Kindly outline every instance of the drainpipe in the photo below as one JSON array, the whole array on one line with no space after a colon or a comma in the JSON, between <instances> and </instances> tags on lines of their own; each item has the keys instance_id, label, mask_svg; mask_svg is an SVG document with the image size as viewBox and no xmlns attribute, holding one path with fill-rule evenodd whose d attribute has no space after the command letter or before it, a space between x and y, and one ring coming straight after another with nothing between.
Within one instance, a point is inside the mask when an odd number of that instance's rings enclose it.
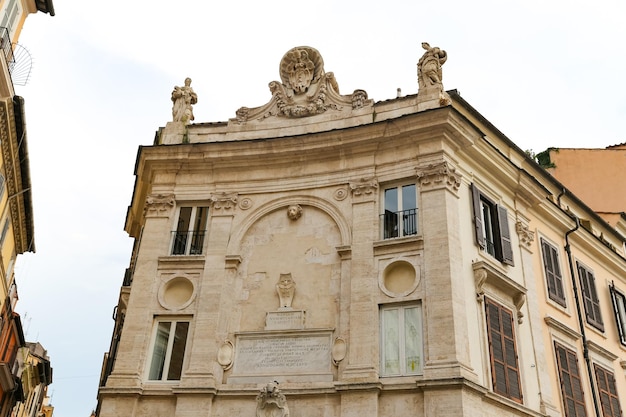
<instances>
[{"instance_id":1,"label":"drainpipe","mask_svg":"<svg viewBox=\"0 0 626 417\"><path fill-rule=\"evenodd\" d=\"M578 217L573 217L576 224L575 228L568 231L565 235L565 240L566 244L565 249L568 257L570 273L574 295L575 303L583 347L583 356L585 361L590 384L595 413L597 417L601 417L600 411L596 394L596 389L593 376L593 372L587 344L587 340L585 330L585 325L582 312L575 275L575 270L569 240L569 235L579 229L580 225Z\"/></svg>"}]
</instances>

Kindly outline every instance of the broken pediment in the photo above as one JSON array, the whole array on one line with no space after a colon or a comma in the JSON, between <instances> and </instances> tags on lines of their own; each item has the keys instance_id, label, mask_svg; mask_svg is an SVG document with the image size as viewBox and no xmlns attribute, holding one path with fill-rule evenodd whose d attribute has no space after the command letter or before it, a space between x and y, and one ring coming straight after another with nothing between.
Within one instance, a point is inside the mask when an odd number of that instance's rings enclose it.
<instances>
[{"instance_id":1,"label":"broken pediment","mask_svg":"<svg viewBox=\"0 0 626 417\"><path fill-rule=\"evenodd\" d=\"M273 81L268 84L272 96L269 102L262 106L254 108L242 107L236 111L236 118L229 121L240 124L255 120L261 120L272 117L297 118L312 116L328 112L339 112L349 114L354 110L372 106L373 102L364 90L355 90L351 95L340 95L337 82L332 72L325 72L323 58L316 49L306 46L291 48L283 57L280 63L280 75L281 81Z\"/></svg>"}]
</instances>

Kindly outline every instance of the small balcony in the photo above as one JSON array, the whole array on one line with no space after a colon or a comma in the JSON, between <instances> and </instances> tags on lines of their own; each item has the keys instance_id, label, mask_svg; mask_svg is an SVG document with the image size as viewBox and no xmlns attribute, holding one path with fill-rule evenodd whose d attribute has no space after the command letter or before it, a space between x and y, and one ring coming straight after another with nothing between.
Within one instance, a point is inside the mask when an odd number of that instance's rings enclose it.
<instances>
[{"instance_id":1,"label":"small balcony","mask_svg":"<svg viewBox=\"0 0 626 417\"><path fill-rule=\"evenodd\" d=\"M172 232L172 246L171 255L200 255L202 254L205 235L205 230L200 231L194 231L180 232L176 231Z\"/></svg>"},{"instance_id":2,"label":"small balcony","mask_svg":"<svg viewBox=\"0 0 626 417\"><path fill-rule=\"evenodd\" d=\"M396 212L385 211L385 213L380 215L383 229L383 238L387 239L415 235L418 233L417 222L417 209L415 208Z\"/></svg>"}]
</instances>

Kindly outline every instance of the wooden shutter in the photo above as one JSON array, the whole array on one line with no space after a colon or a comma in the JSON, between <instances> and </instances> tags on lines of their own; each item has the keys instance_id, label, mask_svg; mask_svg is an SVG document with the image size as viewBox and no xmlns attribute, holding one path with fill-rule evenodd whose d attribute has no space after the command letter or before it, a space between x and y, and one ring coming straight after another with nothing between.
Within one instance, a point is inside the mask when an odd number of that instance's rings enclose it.
<instances>
[{"instance_id":1,"label":"wooden shutter","mask_svg":"<svg viewBox=\"0 0 626 417\"><path fill-rule=\"evenodd\" d=\"M626 346L626 297L620 292L612 284L609 286L611 295L615 318L621 343Z\"/></svg>"},{"instance_id":2,"label":"wooden shutter","mask_svg":"<svg viewBox=\"0 0 626 417\"><path fill-rule=\"evenodd\" d=\"M557 249L547 242L542 237L541 242L544 266L549 296L551 299L564 307L566 306L564 291L563 286L563 281L560 269Z\"/></svg>"},{"instance_id":3,"label":"wooden shutter","mask_svg":"<svg viewBox=\"0 0 626 417\"><path fill-rule=\"evenodd\" d=\"M565 417L586 417L586 410L581 378L578 368L577 356L574 352L562 346L555 342L555 349L563 401L564 405Z\"/></svg>"},{"instance_id":4,"label":"wooden shutter","mask_svg":"<svg viewBox=\"0 0 626 417\"><path fill-rule=\"evenodd\" d=\"M595 285L595 279L593 273L577 262L578 271L585 309L587 322L598 329L604 331L603 321L602 320L598 296Z\"/></svg>"},{"instance_id":5,"label":"wooden shutter","mask_svg":"<svg viewBox=\"0 0 626 417\"><path fill-rule=\"evenodd\" d=\"M594 364L598 389L598 392L603 413L603 417L621 417L622 414L616 387L616 382L613 373L599 366Z\"/></svg>"},{"instance_id":6,"label":"wooden shutter","mask_svg":"<svg viewBox=\"0 0 626 417\"><path fill-rule=\"evenodd\" d=\"M471 187L473 206L474 224L475 232L475 237L477 245L482 249L486 249L486 241L485 237L483 233L483 220L481 206L480 196L480 192L476 186L472 182Z\"/></svg>"},{"instance_id":7,"label":"wooden shutter","mask_svg":"<svg viewBox=\"0 0 626 417\"><path fill-rule=\"evenodd\" d=\"M501 257L500 261L507 264L512 266L514 265L513 258L513 253L511 241L511 237L509 229L508 218L508 213L505 207L498 205L497 206L498 226L499 230L500 246Z\"/></svg>"},{"instance_id":8,"label":"wooden shutter","mask_svg":"<svg viewBox=\"0 0 626 417\"><path fill-rule=\"evenodd\" d=\"M516 350L513 315L510 310L485 297L485 304L487 320L488 337L491 363L493 388L494 392L512 399L517 402L522 403L522 395L519 374L518 360Z\"/></svg>"}]
</instances>

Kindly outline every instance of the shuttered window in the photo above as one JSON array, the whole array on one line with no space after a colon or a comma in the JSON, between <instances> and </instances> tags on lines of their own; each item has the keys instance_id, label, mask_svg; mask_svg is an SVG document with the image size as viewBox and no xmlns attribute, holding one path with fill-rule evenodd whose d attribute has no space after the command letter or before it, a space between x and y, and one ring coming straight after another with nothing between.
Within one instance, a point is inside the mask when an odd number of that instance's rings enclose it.
<instances>
[{"instance_id":1,"label":"shuttered window","mask_svg":"<svg viewBox=\"0 0 626 417\"><path fill-rule=\"evenodd\" d=\"M616 383L613 373L599 366L594 364L595 373L602 411L604 417L622 417L621 409L617 392Z\"/></svg>"},{"instance_id":2,"label":"shuttered window","mask_svg":"<svg viewBox=\"0 0 626 417\"><path fill-rule=\"evenodd\" d=\"M610 284L610 289L613 306L617 328L620 339L620 343L626 346L626 297L623 293L616 289L614 285Z\"/></svg>"},{"instance_id":3,"label":"shuttered window","mask_svg":"<svg viewBox=\"0 0 626 417\"><path fill-rule=\"evenodd\" d=\"M555 350L557 361L565 417L587 417L581 378L578 366L577 355L571 350L566 348L555 342Z\"/></svg>"},{"instance_id":4,"label":"shuttered window","mask_svg":"<svg viewBox=\"0 0 626 417\"><path fill-rule=\"evenodd\" d=\"M503 263L510 265L514 265L510 231L508 221L508 212L505 208L497 204L485 195L473 184L471 186L473 206L474 222L476 243L482 249Z\"/></svg>"},{"instance_id":5,"label":"shuttered window","mask_svg":"<svg viewBox=\"0 0 626 417\"><path fill-rule=\"evenodd\" d=\"M561 273L559 261L558 250L553 246L542 238L541 243L544 268L548 291L549 298L564 307L566 307L565 295L564 292L563 279Z\"/></svg>"},{"instance_id":6,"label":"shuttered window","mask_svg":"<svg viewBox=\"0 0 626 417\"><path fill-rule=\"evenodd\" d=\"M521 389L518 361L514 331L514 323L511 311L497 303L485 297L485 302L488 336L493 388L494 392L507 397L517 402L521 403L523 399Z\"/></svg>"},{"instance_id":7,"label":"shuttered window","mask_svg":"<svg viewBox=\"0 0 626 417\"><path fill-rule=\"evenodd\" d=\"M604 327L600 309L600 305L595 283L595 278L593 272L577 261L577 266L583 298L587 323L591 325L599 330L604 331Z\"/></svg>"}]
</instances>

